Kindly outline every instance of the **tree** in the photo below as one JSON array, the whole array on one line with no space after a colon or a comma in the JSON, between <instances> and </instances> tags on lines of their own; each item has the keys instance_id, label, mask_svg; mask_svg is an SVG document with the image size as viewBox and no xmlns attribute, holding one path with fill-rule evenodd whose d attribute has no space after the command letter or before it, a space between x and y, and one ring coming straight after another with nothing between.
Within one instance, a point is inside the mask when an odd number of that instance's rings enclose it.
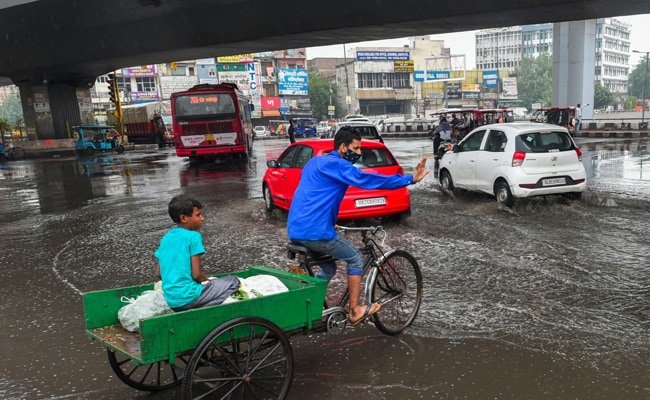
<instances>
[{"instance_id":1,"label":"tree","mask_svg":"<svg viewBox=\"0 0 650 400\"><path fill-rule=\"evenodd\" d=\"M2 134L2 135L6 132L11 132L13 128L13 126L10 122L5 119L0 117L0 134ZM2 140L1 136L0 139L1 140Z\"/></svg>"},{"instance_id":2,"label":"tree","mask_svg":"<svg viewBox=\"0 0 650 400\"><path fill-rule=\"evenodd\" d=\"M644 90L643 91L644 83L646 86L645 95L648 99L650 96L650 82L647 81L646 76L646 69L647 55L640 60L639 64L637 64L629 75L628 79L629 85L629 94L638 98L639 99L643 98Z\"/></svg>"},{"instance_id":3,"label":"tree","mask_svg":"<svg viewBox=\"0 0 650 400\"><path fill-rule=\"evenodd\" d=\"M519 97L523 102L524 106L530 109L533 103L541 103L545 105L551 105L552 101L552 56L547 53L542 53L537 58L529 57L524 57L519 65L514 70L517 77L517 82Z\"/></svg>"},{"instance_id":4,"label":"tree","mask_svg":"<svg viewBox=\"0 0 650 400\"><path fill-rule=\"evenodd\" d=\"M0 119L4 119L14 127L22 125L24 119L23 118L22 106L19 97L11 95L12 96L7 97L4 101L0 106Z\"/></svg>"},{"instance_id":5,"label":"tree","mask_svg":"<svg viewBox=\"0 0 650 400\"><path fill-rule=\"evenodd\" d=\"M624 110L629 111L631 111L635 109L636 102L637 98L636 96L630 96L626 98L624 104Z\"/></svg>"},{"instance_id":6,"label":"tree","mask_svg":"<svg viewBox=\"0 0 650 400\"><path fill-rule=\"evenodd\" d=\"M313 112L314 117L321 118L328 115L328 107L330 103L340 109L336 102L338 97L336 85L332 85L321 73L318 69L310 68L308 72L310 102Z\"/></svg>"},{"instance_id":7,"label":"tree","mask_svg":"<svg viewBox=\"0 0 650 400\"><path fill-rule=\"evenodd\" d=\"M594 100L594 109L603 109L610 105L612 105L615 101L615 97L613 93L606 87L602 85L597 81L595 85Z\"/></svg>"}]
</instances>

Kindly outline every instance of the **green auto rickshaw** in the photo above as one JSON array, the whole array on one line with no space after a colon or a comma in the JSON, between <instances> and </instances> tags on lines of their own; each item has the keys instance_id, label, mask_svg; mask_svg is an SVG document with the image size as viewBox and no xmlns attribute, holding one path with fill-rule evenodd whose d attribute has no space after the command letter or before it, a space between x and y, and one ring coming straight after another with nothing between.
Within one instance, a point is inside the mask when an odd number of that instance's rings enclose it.
<instances>
[{"instance_id":1,"label":"green auto rickshaw","mask_svg":"<svg viewBox=\"0 0 650 400\"><path fill-rule=\"evenodd\" d=\"M107 150L114 150L121 154L125 149L121 142L121 136L117 130L112 126L90 125L82 125L72 127L75 144L75 148L78 152L83 154L92 155L98 150L106 151Z\"/></svg>"}]
</instances>

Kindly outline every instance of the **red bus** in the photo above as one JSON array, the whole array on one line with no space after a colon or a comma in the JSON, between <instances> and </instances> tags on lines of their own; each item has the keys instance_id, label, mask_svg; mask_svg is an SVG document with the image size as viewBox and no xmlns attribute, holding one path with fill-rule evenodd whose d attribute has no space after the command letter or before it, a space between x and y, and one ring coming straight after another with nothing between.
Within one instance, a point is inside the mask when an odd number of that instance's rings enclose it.
<instances>
[{"instance_id":1,"label":"red bus","mask_svg":"<svg viewBox=\"0 0 650 400\"><path fill-rule=\"evenodd\" d=\"M253 130L249 98L242 93L235 84L225 83L221 84L202 84L194 86L186 91L173 93L170 98L173 121L173 129L174 141L177 157L190 157L190 161L197 161L201 159L224 157L234 157L245 158L252 151L253 139Z\"/></svg>"}]
</instances>

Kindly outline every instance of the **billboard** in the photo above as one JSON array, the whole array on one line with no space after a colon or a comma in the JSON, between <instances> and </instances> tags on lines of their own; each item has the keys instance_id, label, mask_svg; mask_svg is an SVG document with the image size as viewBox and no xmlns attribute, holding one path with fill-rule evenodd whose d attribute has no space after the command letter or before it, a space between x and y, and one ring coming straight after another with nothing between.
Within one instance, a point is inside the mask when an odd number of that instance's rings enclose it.
<instances>
[{"instance_id":1,"label":"billboard","mask_svg":"<svg viewBox=\"0 0 650 400\"><path fill-rule=\"evenodd\" d=\"M308 96L308 71L304 69L278 69L278 87L280 95L299 95Z\"/></svg>"},{"instance_id":2,"label":"billboard","mask_svg":"<svg viewBox=\"0 0 650 400\"><path fill-rule=\"evenodd\" d=\"M223 56L217 57L217 62L220 63L246 63L253 62L254 60L254 53L247 53L245 54L234 55L228 56Z\"/></svg>"},{"instance_id":3,"label":"billboard","mask_svg":"<svg viewBox=\"0 0 650 400\"><path fill-rule=\"evenodd\" d=\"M483 84L485 88L492 89L496 89L498 84L498 71L496 70L486 70L484 71L483 72Z\"/></svg>"},{"instance_id":4,"label":"billboard","mask_svg":"<svg viewBox=\"0 0 650 400\"><path fill-rule=\"evenodd\" d=\"M502 96L505 98L517 98L518 96L517 81L517 77L503 77L502 80Z\"/></svg>"},{"instance_id":5,"label":"billboard","mask_svg":"<svg viewBox=\"0 0 650 400\"><path fill-rule=\"evenodd\" d=\"M402 61L410 60L410 52L390 51L356 51L356 61L387 61L404 60Z\"/></svg>"}]
</instances>

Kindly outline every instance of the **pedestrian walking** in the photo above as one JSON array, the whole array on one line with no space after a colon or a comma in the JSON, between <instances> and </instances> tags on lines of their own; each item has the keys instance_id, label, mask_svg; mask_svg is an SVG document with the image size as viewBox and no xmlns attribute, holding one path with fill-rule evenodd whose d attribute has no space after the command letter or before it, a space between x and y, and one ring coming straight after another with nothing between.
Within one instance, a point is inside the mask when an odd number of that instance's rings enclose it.
<instances>
[{"instance_id":1,"label":"pedestrian walking","mask_svg":"<svg viewBox=\"0 0 650 400\"><path fill-rule=\"evenodd\" d=\"M295 129L293 123L293 119L289 119L289 123L288 134L290 142L291 143L295 143Z\"/></svg>"},{"instance_id":2,"label":"pedestrian walking","mask_svg":"<svg viewBox=\"0 0 650 400\"><path fill-rule=\"evenodd\" d=\"M575 110L575 130L574 130L576 134L578 133L581 126L582 116L582 110L585 106L586 107L590 105L588 103L583 106L582 107L580 103L578 103Z\"/></svg>"}]
</instances>

